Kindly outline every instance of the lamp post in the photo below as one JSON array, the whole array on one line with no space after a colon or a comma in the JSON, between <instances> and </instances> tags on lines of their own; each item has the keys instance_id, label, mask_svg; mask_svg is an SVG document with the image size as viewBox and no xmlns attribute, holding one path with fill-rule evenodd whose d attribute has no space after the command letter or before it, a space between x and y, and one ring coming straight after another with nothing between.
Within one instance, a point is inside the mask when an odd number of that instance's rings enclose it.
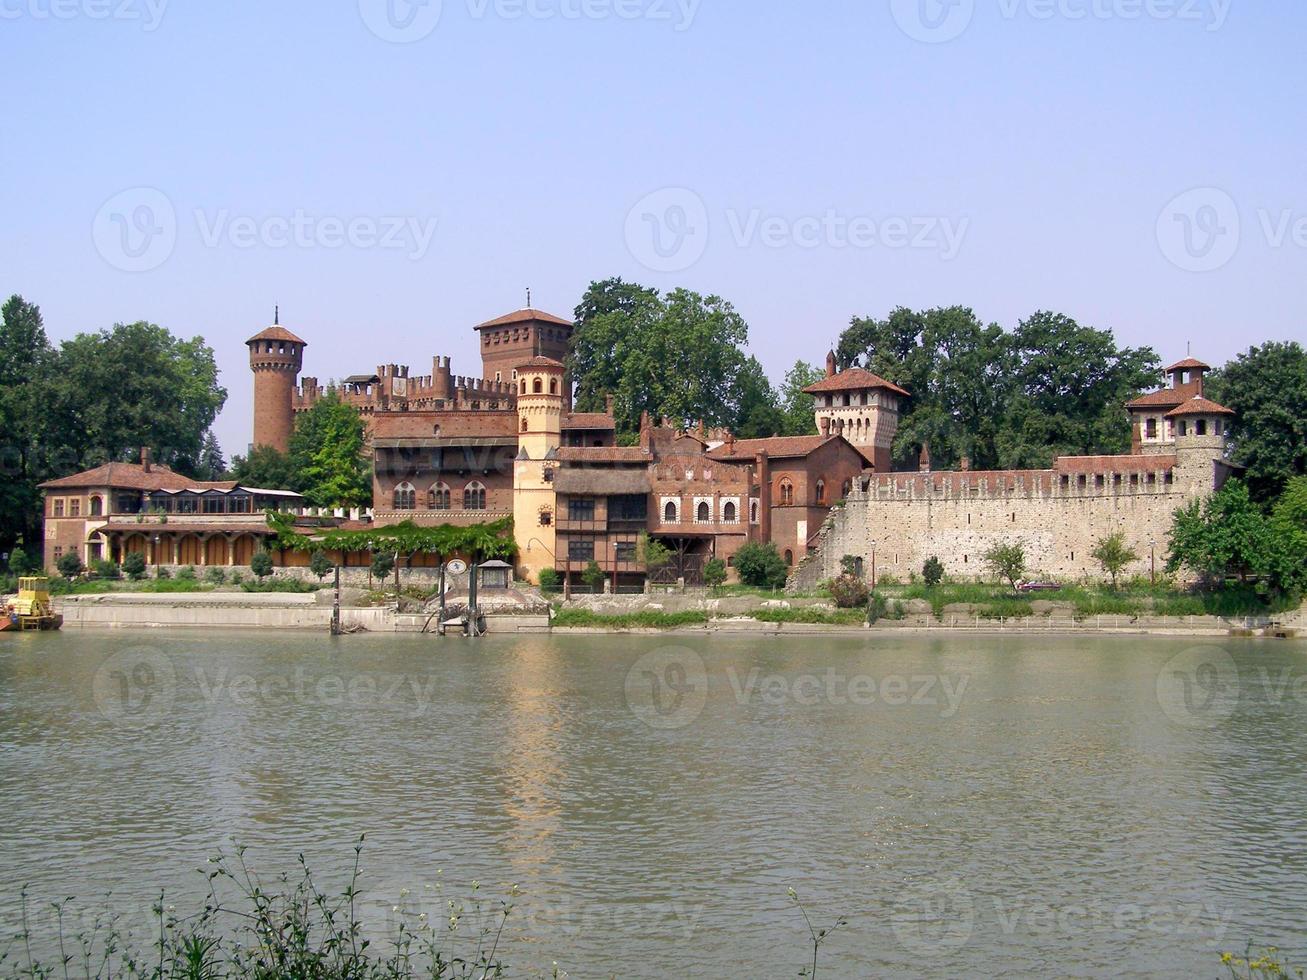
<instances>
[{"instance_id":1,"label":"lamp post","mask_svg":"<svg viewBox=\"0 0 1307 980\"><path fill-rule=\"evenodd\" d=\"M1156 556L1155 549L1156 545L1155 538L1150 537L1149 543L1150 547L1150 583L1154 588L1156 584Z\"/></svg>"},{"instance_id":2,"label":"lamp post","mask_svg":"<svg viewBox=\"0 0 1307 980\"><path fill-rule=\"evenodd\" d=\"M875 540L871 540L871 587L874 591L876 587L876 552L877 544Z\"/></svg>"},{"instance_id":3,"label":"lamp post","mask_svg":"<svg viewBox=\"0 0 1307 980\"><path fill-rule=\"evenodd\" d=\"M159 559L160 535L156 533L153 536L154 563L156 567L156 579L158 576L158 570L160 563Z\"/></svg>"}]
</instances>

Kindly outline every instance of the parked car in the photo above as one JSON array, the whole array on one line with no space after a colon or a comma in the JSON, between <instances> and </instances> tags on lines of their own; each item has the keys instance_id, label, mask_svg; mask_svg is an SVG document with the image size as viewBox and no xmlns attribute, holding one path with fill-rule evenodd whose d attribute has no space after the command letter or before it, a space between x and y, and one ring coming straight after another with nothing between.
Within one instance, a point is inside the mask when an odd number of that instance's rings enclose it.
<instances>
[{"instance_id":1,"label":"parked car","mask_svg":"<svg viewBox=\"0 0 1307 980\"><path fill-rule=\"evenodd\" d=\"M1017 587L1018 592L1025 593L1059 591L1061 588L1060 584L1048 582L1020 582Z\"/></svg>"}]
</instances>

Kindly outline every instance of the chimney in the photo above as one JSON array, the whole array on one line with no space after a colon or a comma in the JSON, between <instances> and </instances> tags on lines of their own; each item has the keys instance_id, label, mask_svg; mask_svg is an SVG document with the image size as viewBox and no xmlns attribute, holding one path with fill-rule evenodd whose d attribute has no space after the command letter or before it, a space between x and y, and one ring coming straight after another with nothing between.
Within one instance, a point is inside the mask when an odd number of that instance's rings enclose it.
<instances>
[{"instance_id":1,"label":"chimney","mask_svg":"<svg viewBox=\"0 0 1307 980\"><path fill-rule=\"evenodd\" d=\"M828 352L826 363L826 377L833 377L837 372L837 367L836 356L833 350Z\"/></svg>"},{"instance_id":2,"label":"chimney","mask_svg":"<svg viewBox=\"0 0 1307 980\"><path fill-rule=\"evenodd\" d=\"M725 434L725 444L729 455L734 455L734 450L736 439L732 430L728 429Z\"/></svg>"},{"instance_id":3,"label":"chimney","mask_svg":"<svg viewBox=\"0 0 1307 980\"><path fill-rule=\"evenodd\" d=\"M614 397L611 393L605 396L605 409L606 413L610 418L614 416L614 406L615 402Z\"/></svg>"},{"instance_id":4,"label":"chimney","mask_svg":"<svg viewBox=\"0 0 1307 980\"><path fill-rule=\"evenodd\" d=\"M929 446L929 441L924 441L922 445L919 461L919 468L920 472L927 473L931 472L931 462Z\"/></svg>"},{"instance_id":5,"label":"chimney","mask_svg":"<svg viewBox=\"0 0 1307 980\"><path fill-rule=\"evenodd\" d=\"M963 472L970 472L972 464L971 458L965 455L961 457L960 464L960 470Z\"/></svg>"},{"instance_id":6,"label":"chimney","mask_svg":"<svg viewBox=\"0 0 1307 980\"><path fill-rule=\"evenodd\" d=\"M147 447L142 447L140 453L142 470L146 473L152 472L152 459L151 450Z\"/></svg>"}]
</instances>

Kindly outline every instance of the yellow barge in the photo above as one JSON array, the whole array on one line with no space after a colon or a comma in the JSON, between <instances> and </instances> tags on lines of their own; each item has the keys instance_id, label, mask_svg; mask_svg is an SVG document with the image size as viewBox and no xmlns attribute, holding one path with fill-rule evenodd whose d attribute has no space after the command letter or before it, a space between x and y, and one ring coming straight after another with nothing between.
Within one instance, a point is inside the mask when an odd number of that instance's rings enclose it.
<instances>
[{"instance_id":1,"label":"yellow barge","mask_svg":"<svg viewBox=\"0 0 1307 980\"><path fill-rule=\"evenodd\" d=\"M19 591L16 599L6 605L0 618L0 631L26 631L57 630L63 625L63 616L54 611L49 591L49 579L42 577L24 577L19 579Z\"/></svg>"}]
</instances>

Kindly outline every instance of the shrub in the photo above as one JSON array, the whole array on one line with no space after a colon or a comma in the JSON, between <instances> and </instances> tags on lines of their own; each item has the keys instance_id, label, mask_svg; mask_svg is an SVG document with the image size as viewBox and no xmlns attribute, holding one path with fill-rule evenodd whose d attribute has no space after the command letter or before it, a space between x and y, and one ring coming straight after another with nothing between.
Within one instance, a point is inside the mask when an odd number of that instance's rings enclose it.
<instances>
[{"instance_id":1,"label":"shrub","mask_svg":"<svg viewBox=\"0 0 1307 980\"><path fill-rule=\"evenodd\" d=\"M156 571L156 580L168 580L172 578L170 570L164 566L157 566Z\"/></svg>"},{"instance_id":2,"label":"shrub","mask_svg":"<svg viewBox=\"0 0 1307 980\"><path fill-rule=\"evenodd\" d=\"M861 579L851 575L843 575L830 583L829 588L838 608L845 609L854 609L861 608L867 605L870 594L870 588Z\"/></svg>"},{"instance_id":3,"label":"shrub","mask_svg":"<svg viewBox=\"0 0 1307 980\"><path fill-rule=\"evenodd\" d=\"M95 559L91 564L92 569L94 576L98 579L109 581L121 579L122 575L121 569L117 565L111 561L100 559Z\"/></svg>"},{"instance_id":4,"label":"shrub","mask_svg":"<svg viewBox=\"0 0 1307 980\"><path fill-rule=\"evenodd\" d=\"M896 576L889 574L880 574L877 579L877 585L887 587L897 587L903 584Z\"/></svg>"},{"instance_id":5,"label":"shrub","mask_svg":"<svg viewBox=\"0 0 1307 980\"><path fill-rule=\"evenodd\" d=\"M937 586L942 582L944 574L944 568L941 561L935 556L931 556L925 563L923 567L922 576L926 586L933 587Z\"/></svg>"},{"instance_id":6,"label":"shrub","mask_svg":"<svg viewBox=\"0 0 1307 980\"><path fill-rule=\"evenodd\" d=\"M995 577L1007 580L1011 587L1015 590L1019 580L1026 570L1026 557L1023 545L1018 542L1009 544L996 544L985 553L984 560L989 570Z\"/></svg>"},{"instance_id":7,"label":"shrub","mask_svg":"<svg viewBox=\"0 0 1307 980\"><path fill-rule=\"evenodd\" d=\"M393 569L395 564L393 554L386 552L377 552L373 554L370 568L372 576L377 579L384 581L389 575Z\"/></svg>"},{"instance_id":8,"label":"shrub","mask_svg":"<svg viewBox=\"0 0 1307 980\"><path fill-rule=\"evenodd\" d=\"M189 581L195 581L197 577L195 568L192 566L185 566L179 569L176 576L178 580Z\"/></svg>"},{"instance_id":9,"label":"shrub","mask_svg":"<svg viewBox=\"0 0 1307 980\"><path fill-rule=\"evenodd\" d=\"M860 560L856 555L846 554L840 559L841 572L843 576L854 577L858 576Z\"/></svg>"},{"instance_id":10,"label":"shrub","mask_svg":"<svg viewBox=\"0 0 1307 980\"><path fill-rule=\"evenodd\" d=\"M83 565L79 556L74 552L70 552L61 556L56 563L58 570L65 578L72 579L80 575L83 570Z\"/></svg>"},{"instance_id":11,"label":"shrub","mask_svg":"<svg viewBox=\"0 0 1307 980\"><path fill-rule=\"evenodd\" d=\"M20 576L26 574L30 569L30 561L22 548L15 546L10 554L8 564L9 569L14 576Z\"/></svg>"},{"instance_id":12,"label":"shrub","mask_svg":"<svg viewBox=\"0 0 1307 980\"><path fill-rule=\"evenodd\" d=\"M233 585L241 585L244 581L244 574L238 570L234 570L230 573L229 582Z\"/></svg>"},{"instance_id":13,"label":"shrub","mask_svg":"<svg viewBox=\"0 0 1307 980\"><path fill-rule=\"evenodd\" d=\"M124 557L122 564L122 570L131 581L140 581L144 576L147 568L144 554L140 552L131 552Z\"/></svg>"},{"instance_id":14,"label":"shrub","mask_svg":"<svg viewBox=\"0 0 1307 980\"><path fill-rule=\"evenodd\" d=\"M1129 565L1139 560L1139 554L1127 545L1124 532L1119 531L1111 535L1100 538L1091 552L1091 556L1110 577L1113 589L1116 589L1119 575Z\"/></svg>"},{"instance_id":15,"label":"shrub","mask_svg":"<svg viewBox=\"0 0 1307 980\"><path fill-rule=\"evenodd\" d=\"M226 580L226 574L223 568L215 566L206 569L205 577L209 582L219 585L224 584Z\"/></svg>"},{"instance_id":16,"label":"shrub","mask_svg":"<svg viewBox=\"0 0 1307 980\"><path fill-rule=\"evenodd\" d=\"M273 568L273 563L271 555L264 549L260 549L251 556L250 565L251 570L258 578L262 579L267 577L272 574Z\"/></svg>"},{"instance_id":17,"label":"shrub","mask_svg":"<svg viewBox=\"0 0 1307 980\"><path fill-rule=\"evenodd\" d=\"M866 621L870 624L874 624L880 619L885 617L888 611L887 601L884 596L877 592L871 592L868 597L866 609Z\"/></svg>"},{"instance_id":18,"label":"shrub","mask_svg":"<svg viewBox=\"0 0 1307 980\"><path fill-rule=\"evenodd\" d=\"M539 585L543 593L556 593L561 590L562 584L561 575L554 569L550 568L546 568L541 570L538 576Z\"/></svg>"},{"instance_id":19,"label":"shrub","mask_svg":"<svg viewBox=\"0 0 1307 980\"><path fill-rule=\"evenodd\" d=\"M310 570L320 581L334 570L335 565L325 552L319 549L313 552L310 561Z\"/></svg>"},{"instance_id":20,"label":"shrub","mask_svg":"<svg viewBox=\"0 0 1307 980\"><path fill-rule=\"evenodd\" d=\"M784 586L788 572L785 562L773 544L767 543L750 542L746 544L736 553L734 561L737 572L742 582L755 587L775 589Z\"/></svg>"},{"instance_id":21,"label":"shrub","mask_svg":"<svg viewBox=\"0 0 1307 980\"><path fill-rule=\"evenodd\" d=\"M713 558L706 563L703 572L705 584L715 590L725 583L727 576L727 567L724 560L717 558Z\"/></svg>"},{"instance_id":22,"label":"shrub","mask_svg":"<svg viewBox=\"0 0 1307 980\"><path fill-rule=\"evenodd\" d=\"M593 592L598 593L602 592L606 577L604 572L597 562L592 559L581 574L582 582Z\"/></svg>"}]
</instances>

